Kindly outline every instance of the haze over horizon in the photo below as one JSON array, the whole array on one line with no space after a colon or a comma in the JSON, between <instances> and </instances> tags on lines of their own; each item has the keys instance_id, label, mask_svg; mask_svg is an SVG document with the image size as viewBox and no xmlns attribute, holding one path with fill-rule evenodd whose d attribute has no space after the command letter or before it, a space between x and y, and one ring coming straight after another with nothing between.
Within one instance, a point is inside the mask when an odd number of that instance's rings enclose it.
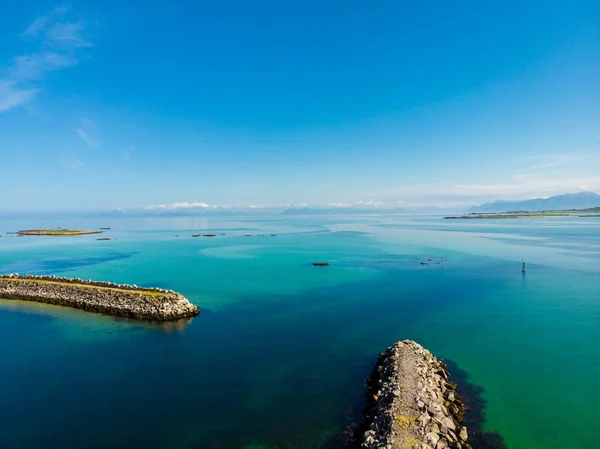
<instances>
[{"instance_id":1,"label":"haze over horizon","mask_svg":"<svg viewBox=\"0 0 600 449\"><path fill-rule=\"evenodd\" d=\"M596 1L548 1L540 4L509 1L493 5L473 1L454 4L385 1L375 4L306 1L296 5L270 1L253 2L227 1L199 5L194 2L104 2L96 4L8 0L0 17L0 172L5 194L0 201L0 211L65 210L204 206L261 207L302 204L365 207L465 207L495 200L519 200L582 191L600 192L600 6Z\"/></svg>"}]
</instances>

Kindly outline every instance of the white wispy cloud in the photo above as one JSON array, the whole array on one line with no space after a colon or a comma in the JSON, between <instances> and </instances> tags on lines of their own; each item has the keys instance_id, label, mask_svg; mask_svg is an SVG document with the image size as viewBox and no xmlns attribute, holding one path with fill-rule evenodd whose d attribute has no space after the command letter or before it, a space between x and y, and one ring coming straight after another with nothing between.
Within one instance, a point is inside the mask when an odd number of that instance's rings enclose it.
<instances>
[{"instance_id":1,"label":"white wispy cloud","mask_svg":"<svg viewBox=\"0 0 600 449\"><path fill-rule=\"evenodd\" d=\"M536 173L522 173L510 177L506 182L490 183L453 183L449 182L413 184L403 186L392 190L380 192L383 197L391 196L401 198L410 206L422 205L431 206L466 206L488 201L503 199L508 200L521 200L582 191L591 191L600 192L600 176L542 176Z\"/></svg>"},{"instance_id":2,"label":"white wispy cloud","mask_svg":"<svg viewBox=\"0 0 600 449\"><path fill-rule=\"evenodd\" d=\"M217 206L210 206L209 204L201 202L195 202L191 203L187 202L181 202L177 203L145 206L144 209L149 210L159 210L161 209L166 210L189 209L197 208L200 209L213 208L217 208Z\"/></svg>"},{"instance_id":3,"label":"white wispy cloud","mask_svg":"<svg viewBox=\"0 0 600 449\"><path fill-rule=\"evenodd\" d=\"M77 170L86 167L86 163L80 159L76 156L67 152L63 152L65 153L60 154L60 158L64 167L73 170Z\"/></svg>"},{"instance_id":4,"label":"white wispy cloud","mask_svg":"<svg viewBox=\"0 0 600 449\"><path fill-rule=\"evenodd\" d=\"M94 135L96 127L92 121L88 119L81 119L81 126L74 129L79 138L84 141L87 146L93 149L97 149L100 148L101 144L100 140Z\"/></svg>"},{"instance_id":5,"label":"white wispy cloud","mask_svg":"<svg viewBox=\"0 0 600 449\"><path fill-rule=\"evenodd\" d=\"M60 70L77 65L80 59L82 48L91 46L91 44L84 36L85 27L83 22L79 20L73 20L68 17L70 7L64 6L55 9L50 15L37 17L19 37L31 47L37 49L30 53L15 56L11 65L1 68L0 72L5 74L5 78L0 80L0 113L25 104L33 99L41 89L35 85L46 73Z\"/></svg>"},{"instance_id":6,"label":"white wispy cloud","mask_svg":"<svg viewBox=\"0 0 600 449\"><path fill-rule=\"evenodd\" d=\"M57 48L62 50L69 49L73 49L92 46L90 42L83 38L82 34L84 30L84 24L80 21L75 22L68 22L56 23L52 26L48 28L45 37L45 43L50 47Z\"/></svg>"},{"instance_id":7,"label":"white wispy cloud","mask_svg":"<svg viewBox=\"0 0 600 449\"><path fill-rule=\"evenodd\" d=\"M384 207L389 205L386 202L382 201L373 200L370 200L366 201L360 201L353 203L353 206L365 207Z\"/></svg>"},{"instance_id":8,"label":"white wispy cloud","mask_svg":"<svg viewBox=\"0 0 600 449\"><path fill-rule=\"evenodd\" d=\"M0 112L3 112L26 103L32 99L37 93L39 89L22 89L17 87L14 82L0 80Z\"/></svg>"},{"instance_id":9,"label":"white wispy cloud","mask_svg":"<svg viewBox=\"0 0 600 449\"><path fill-rule=\"evenodd\" d=\"M332 202L322 205L328 208L344 208L363 207L372 208L385 207L389 204L383 201L371 200L366 201L344 202Z\"/></svg>"},{"instance_id":10,"label":"white wispy cloud","mask_svg":"<svg viewBox=\"0 0 600 449\"><path fill-rule=\"evenodd\" d=\"M442 207L453 206L468 206L484 202L499 200L522 200L536 198L544 198L556 195L581 191L589 191L600 192L600 177L596 174L600 168L599 150L583 149L574 149L557 154L542 156L525 156L509 161L513 171L499 171L490 175L489 181L479 179L469 182L468 175L459 180L442 182L407 183L385 190L371 193L372 195L385 201L400 200L404 201L406 206L438 206Z\"/></svg>"},{"instance_id":11,"label":"white wispy cloud","mask_svg":"<svg viewBox=\"0 0 600 449\"><path fill-rule=\"evenodd\" d=\"M306 208L310 205L309 204L305 202L300 202L302 203L294 203L286 204L285 207L292 208Z\"/></svg>"},{"instance_id":12,"label":"white wispy cloud","mask_svg":"<svg viewBox=\"0 0 600 449\"><path fill-rule=\"evenodd\" d=\"M45 28L48 22L48 16L41 16L37 17L21 35L22 38L35 35L43 29ZM55 9L55 14L57 11Z\"/></svg>"},{"instance_id":13,"label":"white wispy cloud","mask_svg":"<svg viewBox=\"0 0 600 449\"><path fill-rule=\"evenodd\" d=\"M549 157L538 159L540 158L526 158L526 160L533 163L533 165L529 165L526 167L521 168L516 171L521 172L531 172L544 170L555 167L564 165L573 162L581 160L584 156L549 156Z\"/></svg>"},{"instance_id":14,"label":"white wispy cloud","mask_svg":"<svg viewBox=\"0 0 600 449\"><path fill-rule=\"evenodd\" d=\"M12 67L9 72L12 79L16 82L23 82L37 80L46 72L55 71L75 65L78 62L69 55L57 53L52 51L42 53L16 57Z\"/></svg>"}]
</instances>

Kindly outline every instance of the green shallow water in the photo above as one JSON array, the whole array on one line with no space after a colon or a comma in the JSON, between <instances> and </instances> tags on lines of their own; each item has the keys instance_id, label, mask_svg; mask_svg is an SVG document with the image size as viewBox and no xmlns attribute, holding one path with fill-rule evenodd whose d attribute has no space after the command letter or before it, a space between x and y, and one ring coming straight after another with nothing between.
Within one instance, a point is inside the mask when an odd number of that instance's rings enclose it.
<instances>
[{"instance_id":1,"label":"green shallow water","mask_svg":"<svg viewBox=\"0 0 600 449\"><path fill-rule=\"evenodd\" d=\"M178 448L343 448L340 432L359 420L366 379L378 353L398 339L413 338L447 360L472 406L470 426L476 431L480 426L489 447L530 448L589 448L597 446L600 363L600 223L574 219L519 220L503 222L451 223L435 218L416 217L272 218L180 219L44 222L39 226L90 227L111 226L112 241L96 241L94 236L64 239L4 236L0 241L0 272L54 274L176 289L202 308L201 315L188 323L159 327L25 302L0 300L0 448L81 447ZM2 233L31 225L7 221L0 223ZM213 238L191 238L191 234L206 231L227 234ZM443 265L420 265L428 258L444 258ZM313 268L310 263L321 259L332 263L326 268ZM526 276L520 274L521 257L529 262Z\"/></svg>"}]
</instances>

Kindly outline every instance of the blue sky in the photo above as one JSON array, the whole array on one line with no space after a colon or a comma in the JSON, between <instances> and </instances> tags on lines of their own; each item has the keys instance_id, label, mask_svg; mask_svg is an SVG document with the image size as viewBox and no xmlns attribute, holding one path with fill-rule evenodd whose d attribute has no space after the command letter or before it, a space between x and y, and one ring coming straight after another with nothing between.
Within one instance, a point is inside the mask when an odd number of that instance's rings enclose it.
<instances>
[{"instance_id":1,"label":"blue sky","mask_svg":"<svg viewBox=\"0 0 600 449\"><path fill-rule=\"evenodd\" d=\"M0 23L0 178L3 188L0 209L5 211L133 208L157 205L276 206L294 204L462 206L500 198L517 199L584 190L600 191L600 3L596 1L360 1L238 1L200 2L152 1L54 2L9 0L3 3Z\"/></svg>"}]
</instances>

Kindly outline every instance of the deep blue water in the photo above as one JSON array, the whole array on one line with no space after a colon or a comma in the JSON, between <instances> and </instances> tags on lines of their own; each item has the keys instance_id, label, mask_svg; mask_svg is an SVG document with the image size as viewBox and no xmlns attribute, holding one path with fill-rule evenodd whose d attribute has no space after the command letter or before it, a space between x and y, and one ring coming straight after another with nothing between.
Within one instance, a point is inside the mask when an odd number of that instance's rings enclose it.
<instances>
[{"instance_id":1,"label":"deep blue water","mask_svg":"<svg viewBox=\"0 0 600 449\"><path fill-rule=\"evenodd\" d=\"M600 220L554 219L460 222L430 217L255 217L251 219L170 219L38 221L36 227L111 227L112 241L96 241L94 236L70 238L0 237L0 272L53 274L173 288L201 307L201 316L173 327L152 326L55 307L5 300L0 301L0 448L338 448L340 432L360 418L365 382L378 353L399 339L414 338L450 363L474 405L474 419L497 444L513 448L592 448L597 441L600 364ZM0 232L33 227L32 223L1 221ZM191 234L206 230L227 234L210 239L191 238ZM332 266L317 269L309 263L326 259ZM527 260L528 274L521 276L521 258ZM428 266L419 263L434 258Z\"/></svg>"}]
</instances>

